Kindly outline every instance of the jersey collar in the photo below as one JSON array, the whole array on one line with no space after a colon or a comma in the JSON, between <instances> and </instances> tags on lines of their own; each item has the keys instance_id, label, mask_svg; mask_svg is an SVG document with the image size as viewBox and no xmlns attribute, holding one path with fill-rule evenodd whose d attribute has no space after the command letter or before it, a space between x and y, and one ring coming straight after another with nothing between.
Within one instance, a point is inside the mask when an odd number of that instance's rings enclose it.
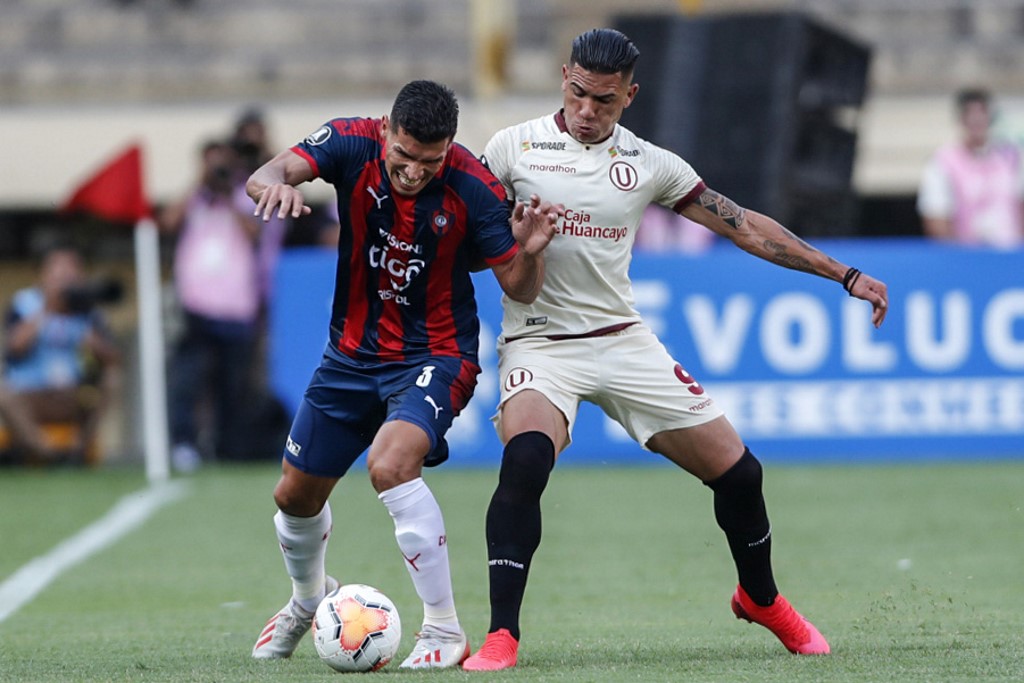
<instances>
[{"instance_id":1,"label":"jersey collar","mask_svg":"<svg viewBox=\"0 0 1024 683\"><path fill-rule=\"evenodd\" d=\"M555 113L554 118L557 127L560 132L568 134L568 130L564 116L564 109L560 109L559 111Z\"/></svg>"}]
</instances>

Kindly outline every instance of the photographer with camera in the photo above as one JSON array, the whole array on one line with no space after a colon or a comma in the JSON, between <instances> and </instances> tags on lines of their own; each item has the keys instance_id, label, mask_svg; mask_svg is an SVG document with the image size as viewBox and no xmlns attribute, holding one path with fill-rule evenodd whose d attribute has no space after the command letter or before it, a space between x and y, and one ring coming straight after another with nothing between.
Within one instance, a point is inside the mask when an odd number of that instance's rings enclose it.
<instances>
[{"instance_id":1,"label":"photographer with camera","mask_svg":"<svg viewBox=\"0 0 1024 683\"><path fill-rule=\"evenodd\" d=\"M41 258L38 285L15 292L5 319L3 383L0 387L0 416L11 435L14 445L22 451L29 463L47 463L65 459L82 461L93 443L100 420L119 384L120 354L96 305L118 301L122 292L119 283L113 280L87 279L81 253L71 246L62 244L49 248ZM77 438L69 450L59 449L47 442L43 426L56 423L74 424L77 428Z\"/></svg>"},{"instance_id":2,"label":"photographer with camera","mask_svg":"<svg viewBox=\"0 0 1024 683\"><path fill-rule=\"evenodd\" d=\"M245 459L243 434L247 416L249 377L259 325L260 297L257 246L262 226L252 214L252 202L237 181L237 154L229 143L210 140L201 147L199 182L179 201L166 207L158 217L162 232L176 236L173 270L176 295L183 314L183 331L173 350L169 370L169 401L172 466L179 471L192 471L201 465L203 458ZM207 396L212 413L208 431L211 438L200 443L199 408L207 405Z\"/></svg>"}]
</instances>

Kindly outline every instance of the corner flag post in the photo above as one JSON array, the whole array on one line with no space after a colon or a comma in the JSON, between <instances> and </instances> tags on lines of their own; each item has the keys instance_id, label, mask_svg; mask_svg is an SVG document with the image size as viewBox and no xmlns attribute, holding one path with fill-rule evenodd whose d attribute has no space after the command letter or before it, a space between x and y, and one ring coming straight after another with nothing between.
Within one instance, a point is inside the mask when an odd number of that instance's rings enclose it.
<instances>
[{"instance_id":1,"label":"corner flag post","mask_svg":"<svg viewBox=\"0 0 1024 683\"><path fill-rule=\"evenodd\" d=\"M162 319L161 268L159 253L159 236L144 189L141 147L135 143L93 174L75 190L63 207L64 212L80 211L114 222L134 223L134 247L139 324L140 372L141 379L143 444L147 478L152 484L167 480L170 474L166 395L165 356Z\"/></svg>"}]
</instances>

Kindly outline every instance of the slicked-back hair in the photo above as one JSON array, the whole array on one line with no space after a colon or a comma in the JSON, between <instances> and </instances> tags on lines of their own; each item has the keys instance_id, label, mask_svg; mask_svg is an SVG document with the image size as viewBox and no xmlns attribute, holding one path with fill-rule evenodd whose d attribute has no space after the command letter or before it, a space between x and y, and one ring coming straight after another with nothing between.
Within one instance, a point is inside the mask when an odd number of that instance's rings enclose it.
<instances>
[{"instance_id":1,"label":"slicked-back hair","mask_svg":"<svg viewBox=\"0 0 1024 683\"><path fill-rule=\"evenodd\" d=\"M639 50L629 38L617 30L608 28L601 28L588 31L576 37L571 46L570 65L577 65L590 72L605 74L620 73L624 76L631 76L636 62L640 55Z\"/></svg>"},{"instance_id":2,"label":"slicked-back hair","mask_svg":"<svg viewBox=\"0 0 1024 683\"><path fill-rule=\"evenodd\" d=\"M392 108L390 120L395 130L402 130L420 143L430 144L455 137L458 121L459 107L453 91L446 86L432 81L418 80L406 84L397 95Z\"/></svg>"}]
</instances>

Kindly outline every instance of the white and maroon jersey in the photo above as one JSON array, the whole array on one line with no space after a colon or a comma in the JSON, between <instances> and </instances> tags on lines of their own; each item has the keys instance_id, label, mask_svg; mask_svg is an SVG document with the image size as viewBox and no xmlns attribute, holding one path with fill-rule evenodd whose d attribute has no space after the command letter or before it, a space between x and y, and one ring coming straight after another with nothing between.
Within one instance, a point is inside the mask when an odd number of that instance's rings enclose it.
<instances>
[{"instance_id":1,"label":"white and maroon jersey","mask_svg":"<svg viewBox=\"0 0 1024 683\"><path fill-rule=\"evenodd\" d=\"M529 306L504 297L503 336L506 340L526 336L585 336L639 321L628 273L635 235L645 208L653 201L679 211L697 197L706 186L688 163L674 154L636 136L617 124L610 138L597 144L582 144L570 136L561 112L509 127L496 133L485 147L484 160L505 187L509 197L526 203L532 193L549 202L565 204L565 215L545 252L546 268L545 284L536 300Z\"/></svg>"}]
</instances>

